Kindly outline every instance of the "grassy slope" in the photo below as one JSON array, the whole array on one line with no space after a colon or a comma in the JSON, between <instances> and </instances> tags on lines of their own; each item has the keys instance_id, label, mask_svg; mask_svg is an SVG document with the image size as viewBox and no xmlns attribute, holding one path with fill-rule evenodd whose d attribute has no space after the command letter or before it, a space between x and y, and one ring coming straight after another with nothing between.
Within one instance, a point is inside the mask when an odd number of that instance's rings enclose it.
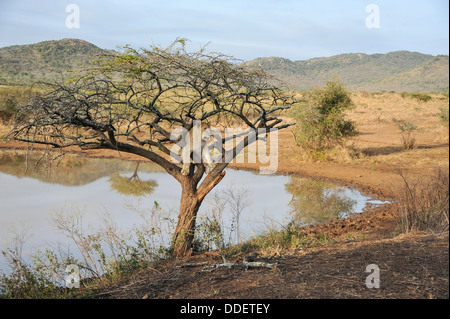
<instances>
[{"instance_id":1,"label":"grassy slope","mask_svg":"<svg viewBox=\"0 0 450 319\"><path fill-rule=\"evenodd\" d=\"M325 58L317 58L301 61L293 61L276 57L255 59L246 63L249 67L260 67L298 90L304 90L314 86L319 86L328 80L337 77L349 88L353 90L382 91L433 92L448 92L448 56L434 56L408 51L398 51L385 54L376 54L370 55L357 53L353 54L343 54Z\"/></svg>"},{"instance_id":2,"label":"grassy slope","mask_svg":"<svg viewBox=\"0 0 450 319\"><path fill-rule=\"evenodd\" d=\"M74 39L65 39L57 41L46 41L29 45L19 45L0 48L0 84L30 84L40 80L49 81L61 79L61 76L69 76L68 71L72 71L87 66L94 57L100 54L107 52L86 41Z\"/></svg>"}]
</instances>

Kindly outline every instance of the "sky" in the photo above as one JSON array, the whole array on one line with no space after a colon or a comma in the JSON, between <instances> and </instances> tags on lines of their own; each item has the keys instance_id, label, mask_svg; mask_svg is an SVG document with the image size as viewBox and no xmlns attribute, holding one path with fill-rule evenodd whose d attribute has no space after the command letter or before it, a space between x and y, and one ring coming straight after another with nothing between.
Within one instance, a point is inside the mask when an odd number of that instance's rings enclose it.
<instances>
[{"instance_id":1,"label":"sky","mask_svg":"<svg viewBox=\"0 0 450 319\"><path fill-rule=\"evenodd\" d=\"M317 0L311 1L291 0L123 0L0 0L0 47L67 38L83 39L105 49L113 49L128 44L135 48L147 48L151 45L167 46L179 37L189 39L188 49L197 50L206 45L209 51L218 51L245 61L260 57L278 56L293 60L303 60L316 57L325 57L345 53L384 53L401 50L406 50L435 55L449 53L449 0Z\"/></svg>"}]
</instances>

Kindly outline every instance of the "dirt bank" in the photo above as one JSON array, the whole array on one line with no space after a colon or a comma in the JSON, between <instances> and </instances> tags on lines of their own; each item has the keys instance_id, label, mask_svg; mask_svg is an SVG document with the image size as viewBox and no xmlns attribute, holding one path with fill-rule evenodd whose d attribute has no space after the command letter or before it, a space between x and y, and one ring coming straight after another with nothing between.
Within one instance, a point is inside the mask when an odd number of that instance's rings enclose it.
<instances>
[{"instance_id":1,"label":"dirt bank","mask_svg":"<svg viewBox=\"0 0 450 319\"><path fill-rule=\"evenodd\" d=\"M392 237L392 206L387 205L375 209L365 215L346 220L339 220L328 224L314 225L304 231L311 237L327 234L329 242L321 246L284 251L278 254L257 256L256 261L277 264L274 269L260 268L224 267L215 269L206 267L224 263L223 259L216 253L206 253L183 259L163 261L148 269L143 270L127 279L94 293L96 298L133 298L192 299L203 298L276 299L357 298L404 299L449 298L448 277L449 254L448 234L433 234L417 233ZM369 289L366 285L366 279L369 274L365 269L370 265L377 265L379 269L380 287ZM241 263L244 255L236 255L226 261L233 263Z\"/></svg>"}]
</instances>

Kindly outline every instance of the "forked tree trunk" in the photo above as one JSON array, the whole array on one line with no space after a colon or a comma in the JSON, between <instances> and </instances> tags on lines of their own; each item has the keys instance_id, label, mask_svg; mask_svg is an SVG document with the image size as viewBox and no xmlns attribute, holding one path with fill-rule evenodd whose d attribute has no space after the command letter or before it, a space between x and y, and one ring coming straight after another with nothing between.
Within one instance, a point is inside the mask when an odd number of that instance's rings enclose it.
<instances>
[{"instance_id":1,"label":"forked tree trunk","mask_svg":"<svg viewBox=\"0 0 450 319\"><path fill-rule=\"evenodd\" d=\"M182 185L182 192L180 204L180 211L178 217L178 221L172 241L173 255L177 257L183 256L189 253L194 238L196 222L197 213L201 204L202 200L199 200L196 187L191 178L186 178Z\"/></svg>"},{"instance_id":2,"label":"forked tree trunk","mask_svg":"<svg viewBox=\"0 0 450 319\"><path fill-rule=\"evenodd\" d=\"M182 192L180 203L180 211L178 217L178 221L172 241L173 256L178 257L184 256L190 253L193 240L194 240L197 214L201 204L206 195L220 182L226 173L219 170L216 174L211 174L211 178L206 185L197 189L197 184L196 179L190 176L183 178L181 182Z\"/></svg>"}]
</instances>

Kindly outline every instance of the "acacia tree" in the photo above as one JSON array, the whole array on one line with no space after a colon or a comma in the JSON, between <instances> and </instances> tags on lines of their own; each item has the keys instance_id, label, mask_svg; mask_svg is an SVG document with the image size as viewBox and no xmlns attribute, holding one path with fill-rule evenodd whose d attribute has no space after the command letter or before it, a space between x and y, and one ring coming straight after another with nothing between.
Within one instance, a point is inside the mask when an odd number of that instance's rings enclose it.
<instances>
[{"instance_id":1,"label":"acacia tree","mask_svg":"<svg viewBox=\"0 0 450 319\"><path fill-rule=\"evenodd\" d=\"M121 52L102 56L89 71L67 82L51 84L46 92L36 95L18 110L15 127L9 135L16 140L50 145L58 149L76 145L82 149L107 149L136 154L160 165L181 184L182 190L178 220L172 242L173 253L177 256L185 255L190 250L194 235L197 212L204 198L222 179L229 161L220 161L204 178L205 166L200 162L191 162L188 173L182 171L180 167L170 159L171 147L179 141L171 139L171 129L182 128L188 131L192 129L195 121L222 123L229 121L253 130L262 129L264 133L290 126L277 117L277 112L289 108L293 101L287 94L272 84L272 79L260 70L248 70L237 64L235 59L218 53L209 53L202 49L197 52L187 52L183 40L178 40L167 48L155 48L136 50L126 45ZM248 134L230 149L223 148L221 156L237 155L237 151L248 145L251 140ZM226 141L224 136L219 142L225 146Z\"/></svg>"}]
</instances>

